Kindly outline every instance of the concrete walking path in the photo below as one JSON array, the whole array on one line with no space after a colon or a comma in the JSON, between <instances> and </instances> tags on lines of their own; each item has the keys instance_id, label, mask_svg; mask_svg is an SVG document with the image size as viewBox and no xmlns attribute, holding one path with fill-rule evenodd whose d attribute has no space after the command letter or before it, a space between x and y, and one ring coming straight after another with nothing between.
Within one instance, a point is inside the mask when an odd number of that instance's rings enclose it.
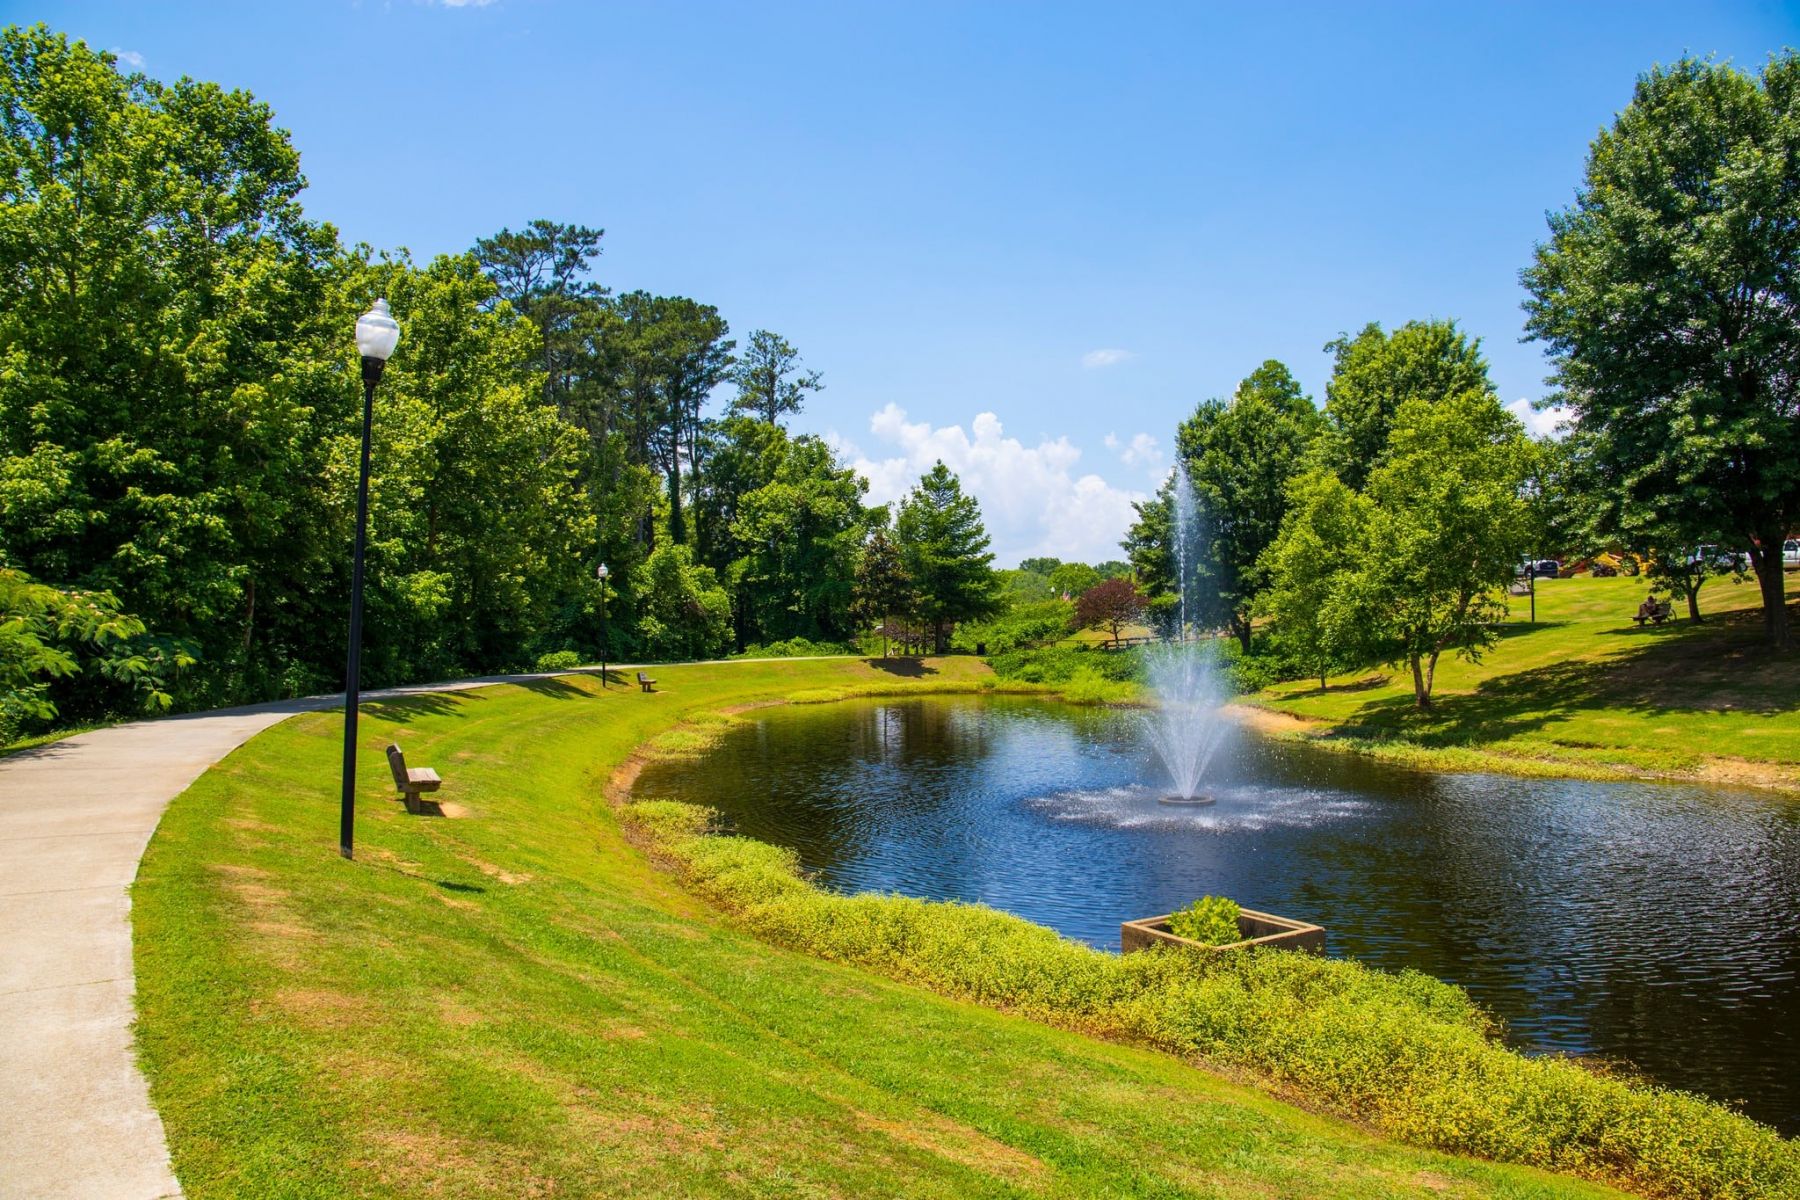
<instances>
[{"instance_id":1,"label":"concrete walking path","mask_svg":"<svg viewBox=\"0 0 1800 1200\"><path fill-rule=\"evenodd\" d=\"M156 1200L181 1194L170 1164L162 1125L136 1062L131 1031L134 987L128 892L142 854L166 806L211 766L256 734L294 714L342 706L341 694L176 716L99 729L0 759L0 1200ZM364 693L369 700L546 678L539 674L482 678ZM636 671L639 664L608 665L609 671ZM386 764L372 758L365 768L382 771Z\"/></svg>"}]
</instances>

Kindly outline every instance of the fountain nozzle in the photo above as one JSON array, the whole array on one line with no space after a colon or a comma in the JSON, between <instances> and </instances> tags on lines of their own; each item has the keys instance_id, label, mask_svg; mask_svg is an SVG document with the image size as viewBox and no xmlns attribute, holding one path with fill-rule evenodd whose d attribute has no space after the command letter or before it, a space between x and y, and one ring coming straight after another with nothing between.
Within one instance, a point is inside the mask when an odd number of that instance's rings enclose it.
<instances>
[{"instance_id":1,"label":"fountain nozzle","mask_svg":"<svg viewBox=\"0 0 1800 1200\"><path fill-rule=\"evenodd\" d=\"M1215 804L1215 797L1203 795L1188 796L1165 795L1158 798L1159 803L1170 805L1201 806Z\"/></svg>"}]
</instances>

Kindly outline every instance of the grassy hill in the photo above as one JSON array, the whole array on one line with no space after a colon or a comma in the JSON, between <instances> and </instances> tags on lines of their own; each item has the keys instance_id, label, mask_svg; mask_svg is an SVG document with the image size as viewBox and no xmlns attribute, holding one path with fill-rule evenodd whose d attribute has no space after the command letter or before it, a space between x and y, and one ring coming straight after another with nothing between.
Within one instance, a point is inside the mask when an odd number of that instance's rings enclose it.
<instances>
[{"instance_id":1,"label":"grassy hill","mask_svg":"<svg viewBox=\"0 0 1800 1200\"><path fill-rule=\"evenodd\" d=\"M817 689L889 687L893 678L858 660L661 668L656 696L576 677L371 704L366 710L357 860L336 856L337 715L299 716L249 742L174 801L145 857L133 895L140 1051L189 1197L482 1196L1011 1196L1580 1197L1616 1194L1591 1184L1397 1145L1164 1055L1086 1038L770 946L736 929L625 842L604 790L633 749L690 715ZM379 748L390 739L443 773L446 818L406 817L390 791ZM968 659L917 664L925 683L971 686L986 669Z\"/></svg>"},{"instance_id":2,"label":"grassy hill","mask_svg":"<svg viewBox=\"0 0 1800 1200\"><path fill-rule=\"evenodd\" d=\"M1665 776L1800 790L1800 654L1774 655L1762 642L1757 586L1724 578L1709 581L1700 594L1703 622L1697 625L1682 618L1660 627L1636 627L1631 618L1648 587L1638 578L1539 580L1536 624L1526 621L1526 599L1516 598L1500 642L1477 664L1446 658L1439 665L1432 712L1415 711L1410 682L1403 672L1358 673L1333 679L1323 692L1314 681L1277 685L1247 699L1258 708L1299 720L1261 723L1277 731L1336 740L1372 753L1448 768L1493 768L1528 773ZM1800 591L1800 575L1789 575L1789 595Z\"/></svg>"}]
</instances>

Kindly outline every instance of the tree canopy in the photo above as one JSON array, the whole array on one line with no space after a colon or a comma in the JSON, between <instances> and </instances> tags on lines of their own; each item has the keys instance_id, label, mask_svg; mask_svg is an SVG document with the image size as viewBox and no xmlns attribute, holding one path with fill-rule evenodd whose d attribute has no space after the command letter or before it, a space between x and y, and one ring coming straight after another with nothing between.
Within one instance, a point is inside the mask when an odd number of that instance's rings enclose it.
<instances>
[{"instance_id":1,"label":"tree canopy","mask_svg":"<svg viewBox=\"0 0 1800 1200\"><path fill-rule=\"evenodd\" d=\"M901 503L894 529L906 569L918 591L920 615L932 626L938 653L947 651L951 627L955 622L974 619L994 613L998 606L998 582L991 565L993 559L977 501L963 493L958 478L939 460Z\"/></svg>"},{"instance_id":2,"label":"tree canopy","mask_svg":"<svg viewBox=\"0 0 1800 1200\"><path fill-rule=\"evenodd\" d=\"M1250 646L1252 609L1266 582L1258 560L1276 538L1289 506L1288 481L1303 468L1310 445L1325 426L1320 414L1282 363L1269 359L1241 383L1230 399L1205 401L1177 431L1177 444L1206 527L1200 585L1195 591L1203 603L1198 618L1207 624L1228 626L1247 653Z\"/></svg>"},{"instance_id":3,"label":"tree canopy","mask_svg":"<svg viewBox=\"0 0 1800 1200\"><path fill-rule=\"evenodd\" d=\"M1529 335L1547 344L1555 365L1556 399L1570 408L1602 485L1609 528L1628 540L1660 525L1690 543L1727 539L1749 554L1762 588L1764 633L1778 647L1791 645L1783 582L1782 541L1800 513L1800 297L1795 294L1800 251L1800 58L1787 52L1752 77L1725 64L1686 59L1640 77L1630 105L1593 141L1575 203L1550 217L1550 236L1524 274Z\"/></svg>"}]
</instances>

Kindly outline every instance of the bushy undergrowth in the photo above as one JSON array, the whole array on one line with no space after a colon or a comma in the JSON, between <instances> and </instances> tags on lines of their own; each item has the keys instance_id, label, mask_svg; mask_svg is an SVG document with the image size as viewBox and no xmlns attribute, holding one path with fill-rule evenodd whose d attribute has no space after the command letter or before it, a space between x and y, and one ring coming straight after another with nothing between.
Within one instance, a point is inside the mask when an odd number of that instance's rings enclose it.
<instances>
[{"instance_id":1,"label":"bushy undergrowth","mask_svg":"<svg viewBox=\"0 0 1800 1200\"><path fill-rule=\"evenodd\" d=\"M952 648L972 653L984 645L989 653L999 654L1043 645L1067 636L1073 624L1074 604L1058 598L1035 602L1016 604L1004 613L988 620L960 623L953 634Z\"/></svg>"},{"instance_id":2,"label":"bushy undergrowth","mask_svg":"<svg viewBox=\"0 0 1800 1200\"><path fill-rule=\"evenodd\" d=\"M828 642L815 642L803 637L796 637L785 641L778 641L765 644L748 644L742 654L734 657L763 658L814 657L857 654L860 649L844 643Z\"/></svg>"},{"instance_id":3,"label":"bushy undergrowth","mask_svg":"<svg viewBox=\"0 0 1800 1200\"><path fill-rule=\"evenodd\" d=\"M1112 680L1091 667L1081 666L1058 688L1063 699L1074 704L1093 705L1122 703L1136 699L1140 694L1140 687L1136 683Z\"/></svg>"},{"instance_id":4,"label":"bushy undergrowth","mask_svg":"<svg viewBox=\"0 0 1800 1200\"><path fill-rule=\"evenodd\" d=\"M579 666L582 660L579 654L572 650L565 649L542 654L535 660L535 670L540 673L568 670Z\"/></svg>"},{"instance_id":5,"label":"bushy undergrowth","mask_svg":"<svg viewBox=\"0 0 1800 1200\"><path fill-rule=\"evenodd\" d=\"M803 880L795 853L745 838L713 835L709 809L662 801L627 804L623 815L698 890L774 942L1076 1029L1129 1038L1253 1071L1311 1100L1425 1146L1607 1179L1650 1194L1709 1200L1800 1195L1800 1153L1772 1131L1699 1097L1596 1074L1564 1059L1523 1057L1497 1043L1494 1022L1460 989L1415 972L1388 973L1347 961L1279 951L1101 953L1027 921L978 905L924 901L895 895L838 895Z\"/></svg>"},{"instance_id":6,"label":"bushy undergrowth","mask_svg":"<svg viewBox=\"0 0 1800 1200\"><path fill-rule=\"evenodd\" d=\"M991 655L987 660L994 673L1002 679L1041 684L1063 684L1085 669L1104 679L1116 682L1141 682L1144 677L1143 656L1140 650L1106 652L1066 646L1035 649L1020 649Z\"/></svg>"},{"instance_id":7,"label":"bushy undergrowth","mask_svg":"<svg viewBox=\"0 0 1800 1200\"><path fill-rule=\"evenodd\" d=\"M1177 936L1208 945L1223 946L1242 940L1238 924L1241 908L1235 901L1219 896L1202 896L1187 907L1171 914L1168 923L1169 932Z\"/></svg>"},{"instance_id":8,"label":"bushy undergrowth","mask_svg":"<svg viewBox=\"0 0 1800 1200\"><path fill-rule=\"evenodd\" d=\"M991 654L987 661L1000 678L1061 685L1086 669L1113 681L1143 682L1147 675L1144 647L1121 651L1103 651L1071 645L1037 648L1019 648ZM1231 693L1242 694L1256 692L1276 683L1304 677L1306 672L1276 641L1258 635L1248 656L1233 638L1211 639L1195 644L1196 652L1212 657L1216 672Z\"/></svg>"}]
</instances>

